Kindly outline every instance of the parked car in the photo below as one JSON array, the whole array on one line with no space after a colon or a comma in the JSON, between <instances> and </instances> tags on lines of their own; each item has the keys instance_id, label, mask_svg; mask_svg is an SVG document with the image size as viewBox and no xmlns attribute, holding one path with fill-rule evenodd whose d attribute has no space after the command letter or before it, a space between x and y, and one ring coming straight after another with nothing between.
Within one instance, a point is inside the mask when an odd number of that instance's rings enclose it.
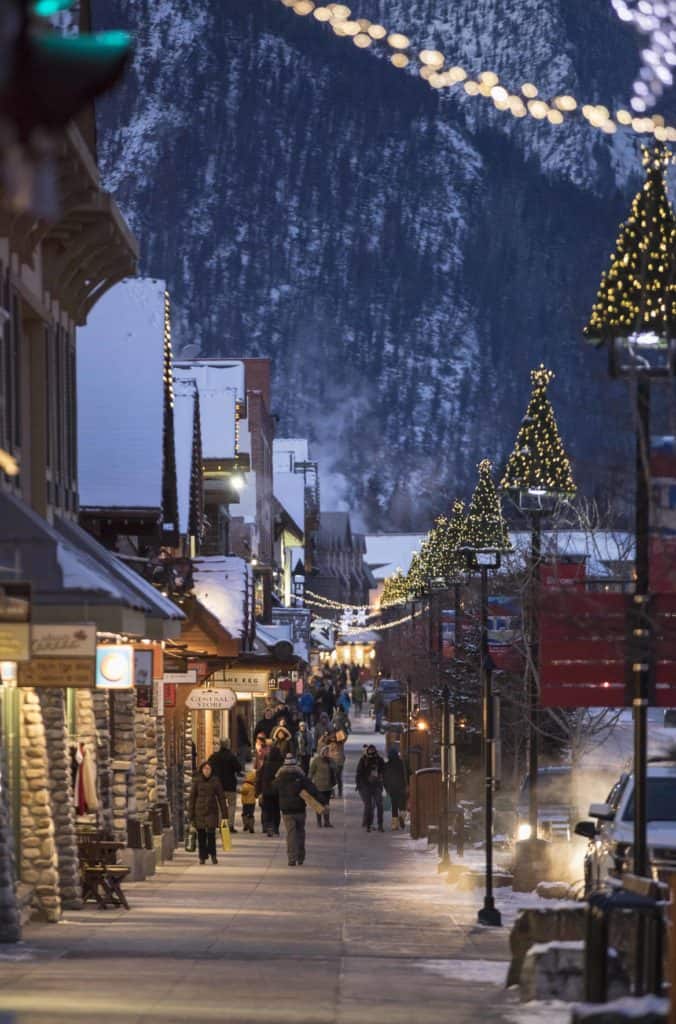
<instances>
[{"instance_id":1,"label":"parked car","mask_svg":"<svg viewBox=\"0 0 676 1024\"><path fill-rule=\"evenodd\" d=\"M570 765L557 765L538 768L537 777L538 839L569 841L572 835L575 816L575 808L572 796L572 771ZM527 775L520 789L517 807L517 824L516 839L520 841L530 839L532 834L529 817L530 780Z\"/></svg>"},{"instance_id":2,"label":"parked car","mask_svg":"<svg viewBox=\"0 0 676 1024\"><path fill-rule=\"evenodd\" d=\"M631 871L633 850L634 802L634 773L624 773L612 788L604 804L591 804L589 810L590 820L579 822L574 831L589 841L585 857L585 888L588 893L606 884L609 879L619 879L625 871ZM647 843L652 877L659 878L664 873L676 870L676 762L672 761L649 762L647 773L646 805L647 809Z\"/></svg>"}]
</instances>

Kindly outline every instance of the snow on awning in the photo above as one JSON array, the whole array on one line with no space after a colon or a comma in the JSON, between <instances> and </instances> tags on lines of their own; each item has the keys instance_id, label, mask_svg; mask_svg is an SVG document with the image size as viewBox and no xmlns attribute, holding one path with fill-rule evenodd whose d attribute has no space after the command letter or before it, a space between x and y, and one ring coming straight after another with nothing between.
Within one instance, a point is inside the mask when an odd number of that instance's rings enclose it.
<instances>
[{"instance_id":1,"label":"snow on awning","mask_svg":"<svg viewBox=\"0 0 676 1024\"><path fill-rule=\"evenodd\" d=\"M249 565L242 558L213 556L194 559L193 564L193 593L200 603L216 618L232 638L243 638L247 635L252 617L253 585L253 574Z\"/></svg>"},{"instance_id":2,"label":"snow on awning","mask_svg":"<svg viewBox=\"0 0 676 1024\"><path fill-rule=\"evenodd\" d=\"M164 421L165 281L147 278L124 280L112 288L98 301L89 314L87 324L77 332L78 461L80 506L84 508L162 509L163 437Z\"/></svg>"},{"instance_id":3,"label":"snow on awning","mask_svg":"<svg viewBox=\"0 0 676 1024\"><path fill-rule=\"evenodd\" d=\"M180 382L175 385L174 396L174 422L178 513L179 519L178 528L180 535L186 535L189 528L190 502L192 477L193 439L195 412L195 385L188 382Z\"/></svg>"}]
</instances>

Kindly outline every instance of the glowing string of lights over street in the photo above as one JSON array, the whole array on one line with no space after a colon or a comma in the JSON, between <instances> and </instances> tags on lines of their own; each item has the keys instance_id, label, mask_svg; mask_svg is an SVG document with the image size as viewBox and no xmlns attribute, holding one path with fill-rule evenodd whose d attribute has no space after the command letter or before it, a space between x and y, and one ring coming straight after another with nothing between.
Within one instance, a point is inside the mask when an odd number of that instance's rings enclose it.
<instances>
[{"instance_id":1,"label":"glowing string of lights over street","mask_svg":"<svg viewBox=\"0 0 676 1024\"><path fill-rule=\"evenodd\" d=\"M435 49L415 50L408 35L364 18L353 17L351 9L341 2L318 6L313 0L281 0L282 4L300 16L313 16L318 22L327 24L337 36L351 40L358 48L365 49L372 47L389 48L389 59L393 66L402 70L417 62L420 76L434 89L461 88L467 96L489 99L497 110L508 113L518 119L528 117L557 127L574 117L582 117L591 128L612 136L621 126L638 134L650 134L660 141L676 141L676 127L666 124L662 115L638 116L638 112L648 108L633 105L634 113L621 107L612 114L606 105L582 103L569 92L544 99L540 88L534 82L526 81L517 89L511 90L501 83L499 76L494 70L483 70L474 76L458 63L447 67L450 62L445 54ZM645 0L651 8L657 5Z\"/></svg>"}]
</instances>

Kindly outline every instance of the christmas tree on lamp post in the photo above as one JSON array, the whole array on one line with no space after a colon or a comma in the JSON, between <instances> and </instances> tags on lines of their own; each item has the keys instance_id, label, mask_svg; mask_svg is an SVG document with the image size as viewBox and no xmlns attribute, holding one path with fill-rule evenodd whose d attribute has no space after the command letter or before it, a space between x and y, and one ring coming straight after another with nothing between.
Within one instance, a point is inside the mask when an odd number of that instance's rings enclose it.
<instances>
[{"instance_id":1,"label":"christmas tree on lamp post","mask_svg":"<svg viewBox=\"0 0 676 1024\"><path fill-rule=\"evenodd\" d=\"M527 620L527 640L529 656L526 663L526 675L529 711L528 727L529 741L529 821L527 831L519 839L537 842L538 825L537 794L538 771L539 663L538 623L539 579L541 556L541 528L543 515L559 501L573 496L576 490L569 458L563 444L547 390L555 374L541 365L531 372L531 396L500 486L501 490L513 496L529 516L531 524L531 542L529 584L529 604ZM526 853L522 862L528 867L522 880L515 873L515 885L533 888L531 875L538 859Z\"/></svg>"},{"instance_id":2,"label":"christmas tree on lamp post","mask_svg":"<svg viewBox=\"0 0 676 1024\"><path fill-rule=\"evenodd\" d=\"M635 812L634 816L633 871L638 876L648 875L646 780L647 776L647 716L654 679L651 666L654 645L649 610L650 408L650 380L673 381L676 365L676 218L667 193L666 172L674 156L662 144L642 149L646 180L633 200L628 220L621 226L608 271L602 275L597 297L583 336L596 347L607 346L610 376L628 378L634 393L636 430L635 565L636 582L630 610L630 636L627 641L631 652L634 737Z\"/></svg>"},{"instance_id":3,"label":"christmas tree on lamp post","mask_svg":"<svg viewBox=\"0 0 676 1024\"><path fill-rule=\"evenodd\" d=\"M479 478L470 503L458 551L464 554L469 571L479 571L481 582L481 619L480 674L483 699L485 788L485 821L486 877L484 903L478 914L479 924L501 926L501 914L495 906L493 895L493 802L495 751L495 728L494 697L492 687L492 665L488 648L488 571L499 568L502 554L512 550L492 474L492 463L485 458L478 466Z\"/></svg>"}]
</instances>

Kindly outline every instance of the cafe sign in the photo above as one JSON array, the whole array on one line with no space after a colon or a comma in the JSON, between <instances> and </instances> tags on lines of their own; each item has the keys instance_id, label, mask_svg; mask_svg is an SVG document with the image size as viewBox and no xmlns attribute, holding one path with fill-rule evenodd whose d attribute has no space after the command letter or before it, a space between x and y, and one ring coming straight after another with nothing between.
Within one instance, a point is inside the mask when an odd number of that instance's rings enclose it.
<instances>
[{"instance_id":1,"label":"cafe sign","mask_svg":"<svg viewBox=\"0 0 676 1024\"><path fill-rule=\"evenodd\" d=\"M20 687L94 689L95 658L49 658L33 658L28 662L20 664L17 682Z\"/></svg>"},{"instance_id":2,"label":"cafe sign","mask_svg":"<svg viewBox=\"0 0 676 1024\"><path fill-rule=\"evenodd\" d=\"M186 702L186 707L191 710L229 710L234 707L237 701L236 694L230 689L205 689L198 687L191 691Z\"/></svg>"},{"instance_id":3,"label":"cafe sign","mask_svg":"<svg viewBox=\"0 0 676 1024\"><path fill-rule=\"evenodd\" d=\"M76 658L81 657L94 658L96 654L96 624L67 625L63 624L48 625L35 623L32 627L31 640L31 658Z\"/></svg>"}]
</instances>

